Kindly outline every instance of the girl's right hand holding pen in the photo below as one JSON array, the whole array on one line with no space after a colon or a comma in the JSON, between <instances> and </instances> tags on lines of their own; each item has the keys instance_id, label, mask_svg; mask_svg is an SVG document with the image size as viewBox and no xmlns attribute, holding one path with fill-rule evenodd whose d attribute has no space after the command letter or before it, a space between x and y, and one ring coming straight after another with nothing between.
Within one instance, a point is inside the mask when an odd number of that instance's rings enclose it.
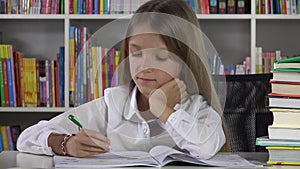
<instances>
[{"instance_id":1,"label":"girl's right hand holding pen","mask_svg":"<svg viewBox=\"0 0 300 169\"><path fill-rule=\"evenodd\" d=\"M97 131L86 129L80 129L78 133L74 136L69 139L66 143L67 154L70 156L80 157L84 157L101 153L104 153L109 151L110 142L108 138Z\"/></svg>"}]
</instances>

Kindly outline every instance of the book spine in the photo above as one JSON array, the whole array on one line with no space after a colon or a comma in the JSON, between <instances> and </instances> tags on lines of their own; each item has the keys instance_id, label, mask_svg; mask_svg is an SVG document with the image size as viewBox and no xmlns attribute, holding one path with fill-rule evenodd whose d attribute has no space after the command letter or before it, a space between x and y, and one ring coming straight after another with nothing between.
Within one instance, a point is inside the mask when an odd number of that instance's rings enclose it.
<instances>
[{"instance_id":1,"label":"book spine","mask_svg":"<svg viewBox=\"0 0 300 169\"><path fill-rule=\"evenodd\" d=\"M1 107L5 107L6 105L5 100L5 96L4 81L4 76L3 78L4 72L2 67L3 63L2 65L2 60L0 57L0 91L1 103Z\"/></svg>"},{"instance_id":2,"label":"book spine","mask_svg":"<svg viewBox=\"0 0 300 169\"><path fill-rule=\"evenodd\" d=\"M65 86L64 79L64 71L65 73L64 68L64 49L65 51L64 47L60 47L59 50L59 71L60 69L59 74L59 93L60 101L59 99L60 105L60 107L64 107L65 106L64 89L64 84Z\"/></svg>"},{"instance_id":3,"label":"book spine","mask_svg":"<svg viewBox=\"0 0 300 169\"><path fill-rule=\"evenodd\" d=\"M0 126L1 131L2 135L2 139L3 149L4 151L8 151L9 149L9 144L6 128L6 126Z\"/></svg>"},{"instance_id":4,"label":"book spine","mask_svg":"<svg viewBox=\"0 0 300 169\"><path fill-rule=\"evenodd\" d=\"M13 101L13 107L16 107L17 106L16 91L16 82L14 63L13 50L13 46L11 45L8 46L9 51L9 55L11 62L11 71L12 85Z\"/></svg>"},{"instance_id":5,"label":"book spine","mask_svg":"<svg viewBox=\"0 0 300 169\"><path fill-rule=\"evenodd\" d=\"M40 69L39 60L36 60L36 83L37 81L36 85L37 91L36 89L37 93L37 107L40 107L41 106L40 97L40 71L39 71Z\"/></svg>"},{"instance_id":6,"label":"book spine","mask_svg":"<svg viewBox=\"0 0 300 169\"><path fill-rule=\"evenodd\" d=\"M219 0L219 9L218 7L219 14L225 14L226 12L226 0Z\"/></svg>"},{"instance_id":7,"label":"book spine","mask_svg":"<svg viewBox=\"0 0 300 169\"><path fill-rule=\"evenodd\" d=\"M2 62L3 74L4 87L5 101L5 107L9 107L9 95L8 82L8 78L7 65L6 58L2 58Z\"/></svg>"},{"instance_id":8,"label":"book spine","mask_svg":"<svg viewBox=\"0 0 300 169\"><path fill-rule=\"evenodd\" d=\"M218 9L218 1L216 0L210 0L210 14L217 14L218 12L217 7Z\"/></svg>"},{"instance_id":9,"label":"book spine","mask_svg":"<svg viewBox=\"0 0 300 169\"><path fill-rule=\"evenodd\" d=\"M11 62L10 58L6 58L7 72L8 85L9 101L9 107L14 107L14 103L13 92L12 75Z\"/></svg>"}]
</instances>

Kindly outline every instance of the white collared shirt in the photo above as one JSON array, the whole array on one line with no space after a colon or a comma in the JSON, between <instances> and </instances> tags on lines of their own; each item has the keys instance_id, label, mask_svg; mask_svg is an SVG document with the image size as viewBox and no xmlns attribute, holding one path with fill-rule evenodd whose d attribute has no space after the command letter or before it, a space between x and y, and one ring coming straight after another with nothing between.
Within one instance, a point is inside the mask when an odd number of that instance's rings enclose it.
<instances>
[{"instance_id":1,"label":"white collared shirt","mask_svg":"<svg viewBox=\"0 0 300 169\"><path fill-rule=\"evenodd\" d=\"M184 151L188 151L190 154L202 159L207 159L217 153L225 142L225 136L223 132L221 119L218 113L208 105L201 95L193 95L182 104L178 104L174 107L175 113L171 114L165 124L158 119L145 121L142 117L137 107L136 93L137 89L135 87L131 95L126 85L107 89L106 88L104 96L61 114L48 121L44 120L24 130L19 137L17 143L17 148L19 151L39 154L54 155L53 151L48 145L48 137L51 133L66 134L76 134L79 128L67 119L68 115L72 114L80 121L84 128L98 131L110 139L112 151L124 151L131 150L148 151L153 147L157 145L166 145Z\"/></svg>"}]
</instances>

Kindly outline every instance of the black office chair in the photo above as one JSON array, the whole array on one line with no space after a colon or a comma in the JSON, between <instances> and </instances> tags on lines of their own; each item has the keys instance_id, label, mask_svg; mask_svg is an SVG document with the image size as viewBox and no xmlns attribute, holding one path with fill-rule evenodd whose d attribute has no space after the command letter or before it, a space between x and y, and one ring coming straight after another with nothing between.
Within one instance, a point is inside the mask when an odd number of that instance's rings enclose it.
<instances>
[{"instance_id":1,"label":"black office chair","mask_svg":"<svg viewBox=\"0 0 300 169\"><path fill-rule=\"evenodd\" d=\"M226 76L227 89L227 93L224 111L224 118L227 126L227 130L229 138L230 147L232 152L245 152L266 151L263 147L259 147L255 145L255 141L256 137L268 135L267 128L268 125L272 124L273 119L273 115L268 109L268 98L267 96L270 91L270 85L269 81L272 77L272 74L262 74L260 75L230 75Z\"/></svg>"}]
</instances>

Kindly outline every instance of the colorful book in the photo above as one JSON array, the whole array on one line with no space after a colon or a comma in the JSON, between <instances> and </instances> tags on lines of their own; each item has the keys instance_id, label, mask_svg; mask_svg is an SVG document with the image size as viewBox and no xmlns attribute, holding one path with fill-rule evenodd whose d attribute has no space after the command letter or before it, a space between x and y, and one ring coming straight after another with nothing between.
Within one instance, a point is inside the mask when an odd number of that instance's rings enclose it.
<instances>
[{"instance_id":1,"label":"colorful book","mask_svg":"<svg viewBox=\"0 0 300 169\"><path fill-rule=\"evenodd\" d=\"M267 136L262 136L264 137L260 137L256 138L256 145L261 146L300 146L300 140L296 140L282 139L271 139Z\"/></svg>"}]
</instances>

